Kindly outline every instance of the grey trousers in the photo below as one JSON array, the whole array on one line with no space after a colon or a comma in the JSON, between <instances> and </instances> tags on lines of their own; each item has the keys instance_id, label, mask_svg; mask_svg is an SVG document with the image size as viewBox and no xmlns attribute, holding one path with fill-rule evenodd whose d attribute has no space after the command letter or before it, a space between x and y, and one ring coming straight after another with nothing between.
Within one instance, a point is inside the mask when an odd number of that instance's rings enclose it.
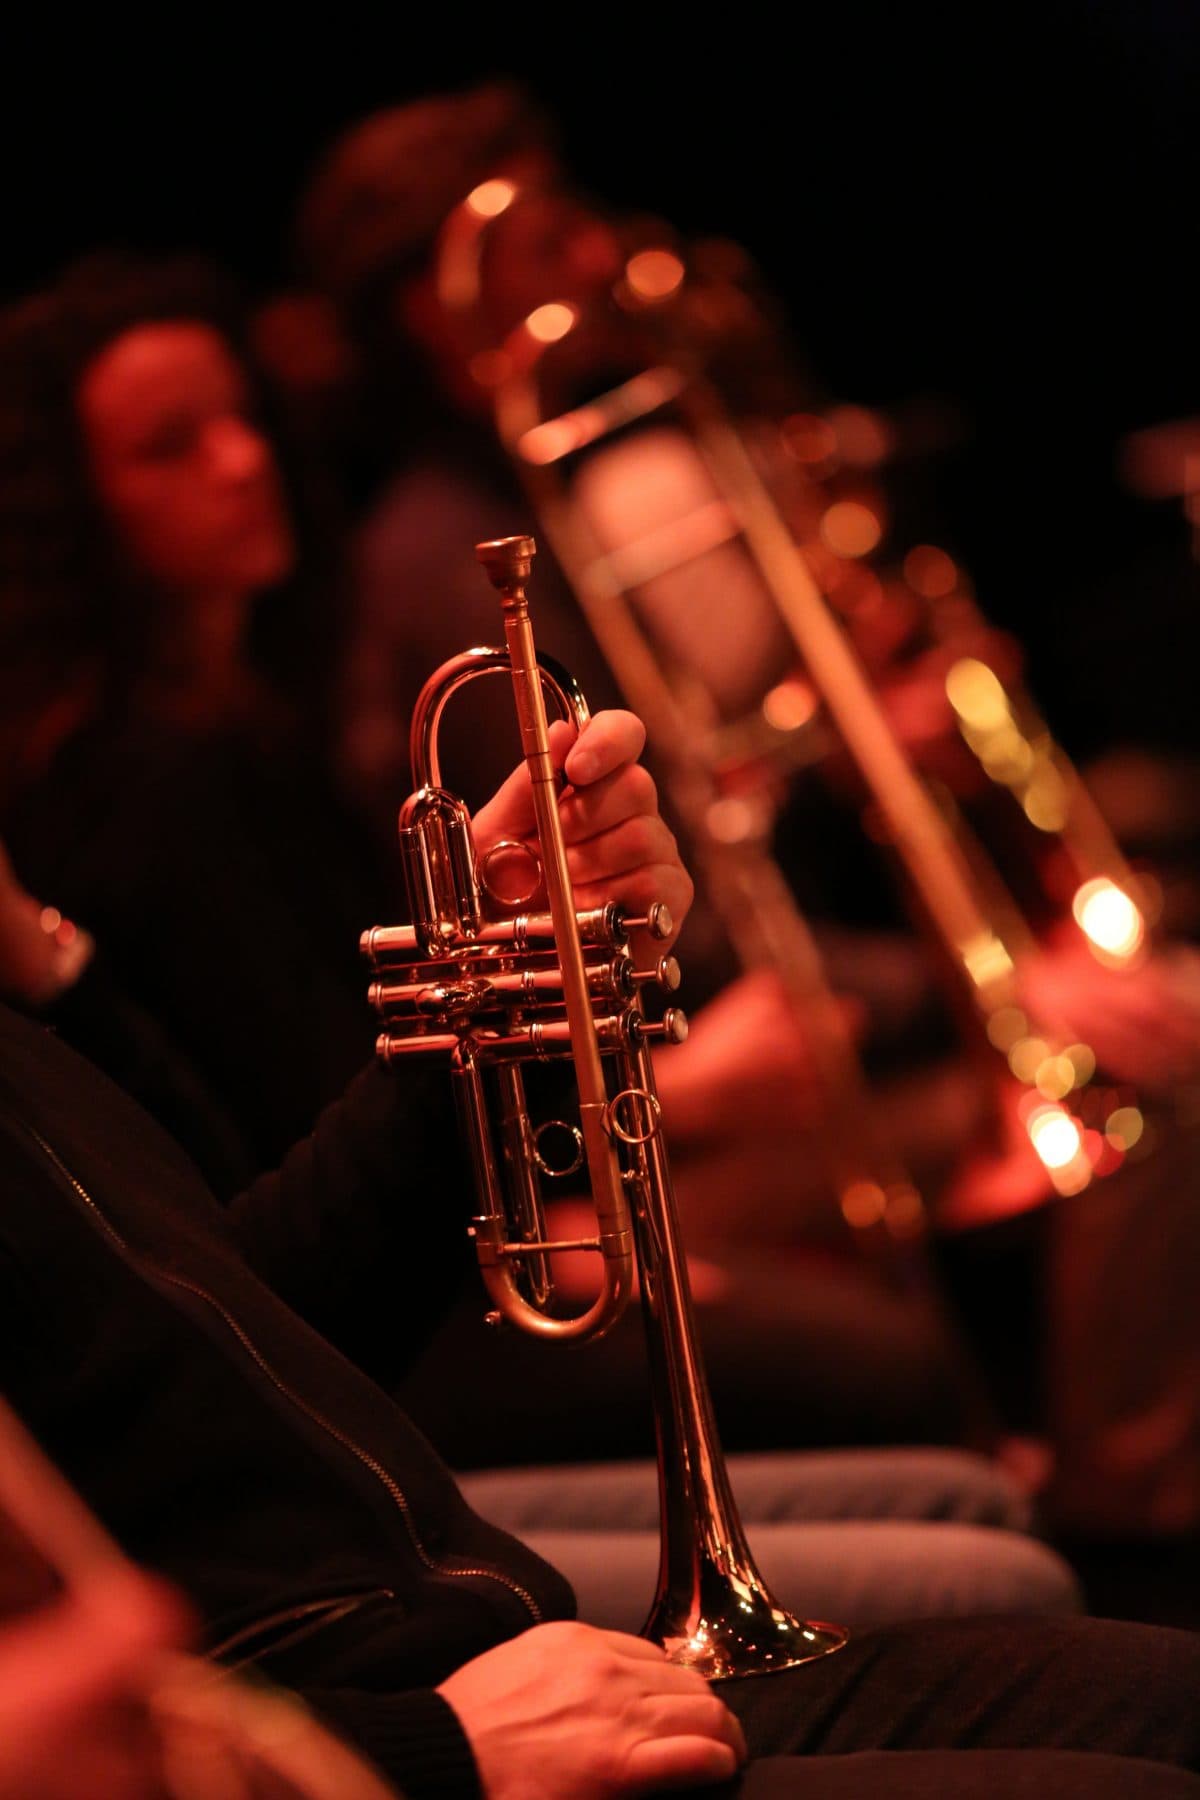
<instances>
[{"instance_id":1,"label":"grey trousers","mask_svg":"<svg viewBox=\"0 0 1200 1800\"><path fill-rule=\"evenodd\" d=\"M1028 1535L1032 1521L1029 1501L1010 1477L986 1460L962 1452L912 1449L814 1453L787 1452L729 1457L731 1481L759 1570L780 1603L807 1617L832 1619L858 1629L918 1617L1012 1612L1069 1615L1082 1607L1079 1585L1063 1559ZM610 1629L639 1630L654 1589L658 1555L657 1479L651 1462L634 1462L478 1472L460 1476L461 1486L475 1509L520 1537L563 1571L575 1587L581 1619Z\"/></svg>"}]
</instances>

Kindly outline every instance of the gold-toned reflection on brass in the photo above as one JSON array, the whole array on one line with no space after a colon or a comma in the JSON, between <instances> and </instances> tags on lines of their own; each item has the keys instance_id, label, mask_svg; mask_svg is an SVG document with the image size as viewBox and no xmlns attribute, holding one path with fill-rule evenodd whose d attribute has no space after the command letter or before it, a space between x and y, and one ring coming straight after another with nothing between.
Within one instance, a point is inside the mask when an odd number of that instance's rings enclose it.
<instances>
[{"instance_id":1,"label":"gold-toned reflection on brass","mask_svg":"<svg viewBox=\"0 0 1200 1800\"><path fill-rule=\"evenodd\" d=\"M489 220L498 216L511 205L518 191L512 182L502 179L492 179L479 184L467 197L465 205L480 220Z\"/></svg>"},{"instance_id":2,"label":"gold-toned reflection on brass","mask_svg":"<svg viewBox=\"0 0 1200 1800\"><path fill-rule=\"evenodd\" d=\"M567 865L546 716L546 693L581 729L589 715L573 678L536 653L524 588L536 546L531 538L508 538L477 545L477 554L500 597L508 649L468 651L444 664L424 686L411 724L415 791L401 812L401 846L414 923L368 930L362 944L376 971L370 994L384 1024L377 1051L388 1066L411 1054L448 1054L482 1207L472 1229L481 1271L497 1317L542 1338L581 1339L607 1330L629 1299L634 1256L640 1280L659 1459L661 1546L658 1585L643 1634L712 1681L775 1672L836 1651L847 1641L844 1628L798 1618L775 1602L756 1567L729 1487L704 1374L647 1041L657 1035L681 1041L687 1022L671 1007L658 1025L647 1022L639 995L652 979L671 989L679 977L670 956L648 970L635 968L627 943L634 927L669 938L672 924L663 907L628 921L613 906L577 913ZM465 807L439 785L438 724L457 689L493 672L511 677L532 788L549 914L488 916ZM582 1149L597 1218L595 1237L549 1241L538 1176L548 1169L527 1106L521 1070L529 1061L570 1059L579 1096L579 1126L563 1126ZM566 1320L552 1315L554 1252L589 1249L601 1258L601 1292L587 1312Z\"/></svg>"},{"instance_id":3,"label":"gold-toned reflection on brass","mask_svg":"<svg viewBox=\"0 0 1200 1800\"><path fill-rule=\"evenodd\" d=\"M1033 1107L1026 1116L1025 1123L1032 1145L1056 1191L1065 1196L1078 1193L1089 1185L1093 1174L1093 1164L1087 1153L1085 1137L1097 1138L1095 1133L1085 1134L1081 1123L1061 1104L1048 1102Z\"/></svg>"},{"instance_id":4,"label":"gold-toned reflection on brass","mask_svg":"<svg viewBox=\"0 0 1200 1800\"><path fill-rule=\"evenodd\" d=\"M882 534L882 525L876 513L863 502L852 500L840 500L829 506L821 519L820 536L826 547L840 557L857 558L869 555L879 544Z\"/></svg>"},{"instance_id":5,"label":"gold-toned reflection on brass","mask_svg":"<svg viewBox=\"0 0 1200 1800\"><path fill-rule=\"evenodd\" d=\"M1019 1007L1007 1006L996 1009L987 1021L987 1036L995 1048L1007 1055L1018 1041L1029 1035L1029 1023L1026 1015Z\"/></svg>"},{"instance_id":6,"label":"gold-toned reflection on brass","mask_svg":"<svg viewBox=\"0 0 1200 1800\"><path fill-rule=\"evenodd\" d=\"M679 288L685 276L684 266L678 255L666 248L649 248L634 254L625 264L625 278L631 290L642 299L653 301L665 299Z\"/></svg>"},{"instance_id":7,"label":"gold-toned reflection on brass","mask_svg":"<svg viewBox=\"0 0 1200 1800\"><path fill-rule=\"evenodd\" d=\"M1142 1138L1145 1131L1145 1118L1135 1105L1115 1109L1105 1122L1105 1135L1114 1147L1124 1151L1132 1149Z\"/></svg>"},{"instance_id":8,"label":"gold-toned reflection on brass","mask_svg":"<svg viewBox=\"0 0 1200 1800\"><path fill-rule=\"evenodd\" d=\"M576 309L565 302L549 302L533 310L525 319L525 328L531 337L540 344L551 344L565 337L573 328L577 319Z\"/></svg>"},{"instance_id":9,"label":"gold-toned reflection on brass","mask_svg":"<svg viewBox=\"0 0 1200 1800\"><path fill-rule=\"evenodd\" d=\"M1140 909L1132 897L1107 877L1098 877L1080 886L1071 902L1074 916L1093 947L1115 962L1128 961L1140 951L1145 940L1145 922Z\"/></svg>"}]
</instances>

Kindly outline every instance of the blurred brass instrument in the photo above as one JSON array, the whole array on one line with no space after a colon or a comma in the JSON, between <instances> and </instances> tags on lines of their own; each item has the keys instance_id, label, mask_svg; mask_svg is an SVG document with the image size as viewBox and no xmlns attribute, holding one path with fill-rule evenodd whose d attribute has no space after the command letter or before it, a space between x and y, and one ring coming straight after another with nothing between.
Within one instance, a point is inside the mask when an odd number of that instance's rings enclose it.
<instances>
[{"instance_id":1,"label":"blurred brass instrument","mask_svg":"<svg viewBox=\"0 0 1200 1800\"><path fill-rule=\"evenodd\" d=\"M567 867L549 744L545 695L579 727L588 721L587 705L570 677L535 652L524 585L535 549L533 539L518 537L481 544L476 551L501 598L508 650L470 650L444 664L425 685L413 716L411 741L416 788L401 812L401 840L414 924L365 932L362 947L375 973L370 999L385 1025L376 1049L387 1066L409 1056L448 1055L483 1207L472 1228L482 1275L499 1318L544 1338L581 1339L608 1330L629 1300L636 1254L656 1423L662 1532L658 1587L644 1634L710 1679L777 1671L834 1651L847 1640L842 1628L797 1619L773 1601L754 1565L722 1462L699 1350L647 1043L656 1036L682 1037L684 1016L671 1008L660 1025L648 1024L640 1002L643 987L678 983L673 958L639 971L629 949L631 931L666 937L673 927L660 906L633 920L612 906L577 914ZM438 727L445 704L461 686L495 672L510 673L534 798L539 840L537 888L545 884L546 910L514 913L489 882L489 858L477 858L464 806L439 785ZM598 1218L596 1237L554 1241L547 1236L541 1178L574 1174L585 1162ZM533 1126L522 1073L528 1064L570 1059L579 1091L579 1123ZM554 1317L551 1259L556 1251L580 1249L600 1254L603 1284L595 1303L574 1318ZM571 1153L553 1164L543 1149L548 1128L565 1134Z\"/></svg>"},{"instance_id":2,"label":"blurred brass instrument","mask_svg":"<svg viewBox=\"0 0 1200 1800\"><path fill-rule=\"evenodd\" d=\"M1036 837L1060 852L1052 881L1047 880L1045 856L1027 853L1041 895L1056 912L1066 903L1095 957L1111 967L1130 966L1138 961L1160 904L1155 882L1132 868L1076 766L1050 729L1015 667L993 651L996 640L961 567L941 547L923 542L884 563L888 506L869 471L888 456L890 429L886 420L859 407L834 407L827 414L799 411L764 429L779 504L822 587L842 615L888 606L906 637L892 647L898 673L930 649L947 653L943 687L957 729L984 781L1009 791Z\"/></svg>"},{"instance_id":3,"label":"blurred brass instrument","mask_svg":"<svg viewBox=\"0 0 1200 1800\"><path fill-rule=\"evenodd\" d=\"M618 282L588 298L539 305L497 341L489 320L485 271L491 235L512 207L538 201L541 191L494 179L474 190L446 223L438 280L439 298L461 333L464 364L491 397L496 424L585 616L631 705L645 717L704 880L746 964L774 960L826 1071L835 1178L845 1216L898 1240L921 1228L921 1205L912 1186L872 1137L854 1048L837 1028L815 945L767 849L774 801L790 769L827 753L820 706L848 752L974 1019L1025 1088L1022 1121L1055 1189L1074 1193L1093 1178L1086 1127L1103 1124L1103 1099L1088 1087L1096 1058L1064 1021L1030 1020L1017 998L1017 963L1034 939L998 872L946 798L935 800L895 733L852 642L772 489L773 467L753 436L731 416L709 371L725 295L690 291L684 258L661 242L628 254ZM716 572L701 603L695 578L704 558ZM747 650L757 636L767 648L756 668ZM793 679L797 655L812 689Z\"/></svg>"}]
</instances>

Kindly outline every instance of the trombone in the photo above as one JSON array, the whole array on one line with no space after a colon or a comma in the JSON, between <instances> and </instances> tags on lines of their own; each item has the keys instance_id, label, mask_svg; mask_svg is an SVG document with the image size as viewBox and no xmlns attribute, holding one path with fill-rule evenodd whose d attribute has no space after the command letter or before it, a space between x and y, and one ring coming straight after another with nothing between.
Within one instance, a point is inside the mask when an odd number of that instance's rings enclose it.
<instances>
[{"instance_id":1,"label":"trombone","mask_svg":"<svg viewBox=\"0 0 1200 1800\"><path fill-rule=\"evenodd\" d=\"M690 306L685 262L670 249L648 249L628 258L622 279L596 303L548 301L531 312L498 343L489 343L484 268L490 234L509 210L540 192L493 180L472 191L445 226L438 283L442 304L463 323L466 364L492 397L496 425L600 647L665 755L673 797L696 840L700 868L727 920L737 917L738 862L757 841L756 892L766 838L762 826L744 826L735 857L721 833L739 810L725 805L731 745L762 742L761 723L745 724L745 705L761 701L763 665L745 653L755 635L776 658L799 657L856 767L976 1023L1026 1088L1021 1113L1031 1142L1057 1191L1077 1192L1090 1182L1107 1100L1089 1086L1096 1058L1063 1021L1031 1021L1018 1001L1017 968L1032 936L999 874L961 823L934 800L893 731L870 680L772 493L753 441L728 414L707 372L703 306ZM715 639L696 622L699 604L682 617L678 594L703 558L721 559L707 616L724 628ZM822 977L799 932L782 950L803 973L793 993L809 1026ZM801 758L815 759L826 747L811 709L785 737ZM637 462L638 443L675 459L655 488L649 459ZM773 933L765 926L747 947L745 926L734 939L749 962L760 958ZM788 714L788 682L775 680L761 712ZM907 1230L914 1220L911 1184L902 1184L899 1218ZM845 1054L832 1057L830 1087L850 1078ZM632 505L632 520L613 511L613 493ZM877 1154L851 1132L848 1140L859 1156ZM625 473L613 481L614 453L625 456ZM887 1217L887 1199L874 1202L875 1221Z\"/></svg>"},{"instance_id":2,"label":"trombone","mask_svg":"<svg viewBox=\"0 0 1200 1800\"><path fill-rule=\"evenodd\" d=\"M687 1022L675 1007L650 1024L640 1003L643 989L678 985L673 958L639 971L629 948L630 932L640 929L662 940L673 928L660 906L633 920L612 906L578 914L567 868L547 726L546 695L580 727L588 718L586 702L568 674L536 654L525 591L535 549L532 538L516 537L480 544L476 552L501 599L507 650L471 649L441 666L423 688L412 722L414 792L401 811L401 845L413 923L366 931L361 944L373 970L370 1001L384 1024L376 1051L387 1067L412 1056L448 1055L482 1206L471 1230L493 1314L544 1339L579 1340L607 1331L630 1301L635 1259L641 1288L658 1451L661 1545L658 1586L644 1634L711 1680L778 1671L835 1651L847 1640L843 1628L797 1618L773 1600L753 1562L722 1460L699 1348L648 1046L654 1037L683 1038ZM511 676L538 826L537 878L522 906L546 894L543 908L513 912L490 878L490 856L478 858L464 804L440 786L437 732L446 703L461 687L495 672ZM542 1198L543 1177L572 1174L586 1166L597 1215L596 1237L558 1241L548 1238ZM579 1121L534 1126L526 1100L523 1069L555 1058L572 1060L579 1092ZM565 1249L590 1249L602 1258L601 1291L584 1313L555 1317L552 1256ZM570 1154L552 1160L545 1145L549 1130L565 1135Z\"/></svg>"}]
</instances>

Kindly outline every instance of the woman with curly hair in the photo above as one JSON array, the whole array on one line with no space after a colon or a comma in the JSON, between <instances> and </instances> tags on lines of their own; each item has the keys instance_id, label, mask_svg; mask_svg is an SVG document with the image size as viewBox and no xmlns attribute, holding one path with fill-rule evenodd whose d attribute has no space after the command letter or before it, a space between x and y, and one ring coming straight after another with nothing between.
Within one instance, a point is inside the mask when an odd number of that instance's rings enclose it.
<instances>
[{"instance_id":1,"label":"woman with curly hair","mask_svg":"<svg viewBox=\"0 0 1200 1800\"><path fill-rule=\"evenodd\" d=\"M335 538L318 484L280 451L281 435L242 342L239 308L220 276L193 261L153 264L112 255L87 261L0 319L0 807L14 862L27 884L88 925L124 991L157 1022L230 1116L242 1141L244 1174L281 1154L370 1054L370 1034L356 961L357 932L388 899L373 853L325 774L323 677L333 660Z\"/></svg>"}]
</instances>

